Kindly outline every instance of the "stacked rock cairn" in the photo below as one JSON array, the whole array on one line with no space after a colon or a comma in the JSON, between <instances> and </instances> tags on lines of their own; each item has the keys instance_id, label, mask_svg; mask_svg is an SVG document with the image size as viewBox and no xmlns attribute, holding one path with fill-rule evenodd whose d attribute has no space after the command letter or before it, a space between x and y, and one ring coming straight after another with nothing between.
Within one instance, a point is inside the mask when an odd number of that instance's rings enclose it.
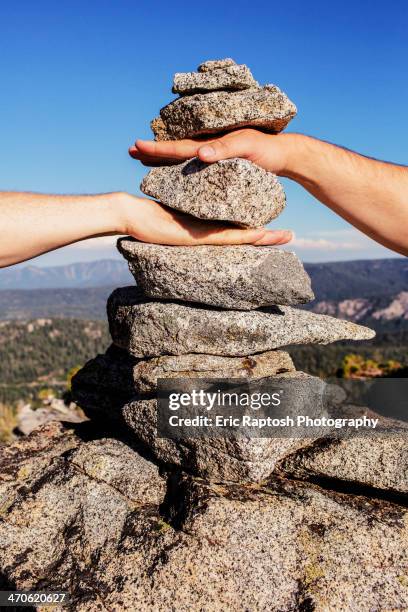
<instances>
[{"instance_id":1,"label":"stacked rock cairn","mask_svg":"<svg viewBox=\"0 0 408 612\"><path fill-rule=\"evenodd\" d=\"M117 247L126 260L138 286L116 289L108 300L108 314L113 344L107 352L87 364L74 380L74 396L90 417L101 419L102 415L131 430L162 464L175 466L207 479L241 482L260 482L270 475L278 461L309 441L289 438L191 438L180 440L160 439L157 434L157 380L161 378L271 379L308 377L296 371L290 355L281 348L289 345L315 343L324 344L343 339L356 340L372 338L374 334L371 329L295 307L314 299L309 277L294 253L267 246L205 246L183 247L148 244L122 237ZM276 85L259 86L246 65L238 65L231 59L203 62L196 72L175 74L173 92L180 96L163 108L151 124L156 140L191 138L222 133L242 127L251 127L270 133L281 132L296 114L296 107ZM141 190L166 206L201 219L222 221L248 228L266 225L281 213L285 205L285 193L276 176L245 159L235 158L207 164L196 158L178 164L152 168L142 182Z\"/></svg>"},{"instance_id":2,"label":"stacked rock cairn","mask_svg":"<svg viewBox=\"0 0 408 612\"><path fill-rule=\"evenodd\" d=\"M92 420L78 425L50 422L11 444L0 445L0 582L6 597L18 590L32 595L68 592L71 600L53 604L53 609L74 612L124 611L259 612L408 610L408 459L405 427L392 435L313 439L230 437L162 439L157 434L156 402L158 378L175 385L174 379L229 379L277 381L308 378L296 370L284 346L299 343L325 343L341 339L370 338L371 330L295 307L313 298L308 277L294 254L269 247L235 246L166 247L121 238L119 244L138 285L116 290L109 299L108 310L113 343L106 353L90 361L72 380L73 396ZM246 67L225 60L201 64L198 73L176 76L174 90L182 95L161 111L161 118L152 123L157 138L174 138L219 132L246 125L272 132L282 130L295 113L295 107L276 86L259 87ZM275 176L240 158L207 166L195 159L179 165L152 169L143 182L143 190L168 206L207 219L220 219L246 226L266 224L283 209L284 193Z\"/></svg>"}]
</instances>

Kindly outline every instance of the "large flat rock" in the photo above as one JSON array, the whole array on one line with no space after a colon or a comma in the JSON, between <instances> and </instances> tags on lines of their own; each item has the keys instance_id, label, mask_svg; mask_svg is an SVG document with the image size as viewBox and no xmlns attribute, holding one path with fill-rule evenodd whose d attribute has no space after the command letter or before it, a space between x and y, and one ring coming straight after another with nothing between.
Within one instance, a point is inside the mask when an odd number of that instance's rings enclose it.
<instances>
[{"instance_id":1,"label":"large flat rock","mask_svg":"<svg viewBox=\"0 0 408 612\"><path fill-rule=\"evenodd\" d=\"M228 486L210 485L196 481L188 481L173 492L183 512L179 525L182 530L197 537L197 555L194 565L190 566L190 558L182 546L170 550L168 562L160 570L163 583L181 582L176 566L189 567L195 588L179 588L177 593L183 602L180 608L261 612L267 611L364 612L407 609L408 593L405 580L408 555L406 546L407 530L407 509L400 506L363 497L344 495L312 486L283 480L273 482L269 488L250 490ZM166 599L168 608L175 604L171 593L167 592ZM195 568L197 563L200 568L198 577ZM206 570L211 564L213 571Z\"/></svg>"},{"instance_id":2,"label":"large flat rock","mask_svg":"<svg viewBox=\"0 0 408 612\"><path fill-rule=\"evenodd\" d=\"M182 95L221 90L240 90L247 89L251 87L259 87L259 85L252 75L250 69L245 65L238 65L234 65L221 67L208 71L181 73L176 73L174 77L172 91Z\"/></svg>"},{"instance_id":3,"label":"large flat rock","mask_svg":"<svg viewBox=\"0 0 408 612\"><path fill-rule=\"evenodd\" d=\"M294 253L280 250L270 247L238 246L210 246L180 247L149 244L127 239L119 239L117 248L128 261L130 270L145 295L154 298L179 300L189 302L197 302L223 308L249 310L277 304L284 304L288 305L308 302L314 298L309 278L301 263Z\"/></svg>"},{"instance_id":4,"label":"large flat rock","mask_svg":"<svg viewBox=\"0 0 408 612\"><path fill-rule=\"evenodd\" d=\"M115 405L119 406L135 395L148 396L157 393L157 380L172 378L184 379L213 378L225 378L230 379L243 378L250 380L294 371L295 368L289 354L283 351L271 351L243 357L224 357L215 355L195 354L174 356L170 355L144 360L135 358L113 344L106 352L89 361L75 376L72 382L72 390L79 405L83 400L87 409L87 397L97 389L101 391L99 398L100 404L102 400L101 395L108 394L115 397Z\"/></svg>"},{"instance_id":5,"label":"large flat rock","mask_svg":"<svg viewBox=\"0 0 408 612\"><path fill-rule=\"evenodd\" d=\"M306 483L284 479L271 480L267 486L209 483L183 475L166 480L159 477L157 468L116 440L82 441L71 434L54 432L49 427L0 449L0 480L2 507L0 526L0 569L6 589L67 591L72 595L68 611L89 612L95 610L142 610L158 612L172 610L257 612L290 610L341 611L402 610L408 609L408 592L406 584L408 515L406 507L374 498L338 493Z\"/></svg>"},{"instance_id":6,"label":"large flat rock","mask_svg":"<svg viewBox=\"0 0 408 612\"><path fill-rule=\"evenodd\" d=\"M225 131L242 127L256 127L272 133L276 133L282 131L296 114L297 110L292 101L276 85L267 85L263 87L232 92L219 91L180 97L161 109L160 114L170 137L174 139L190 138L201 135Z\"/></svg>"},{"instance_id":7,"label":"large flat rock","mask_svg":"<svg viewBox=\"0 0 408 612\"><path fill-rule=\"evenodd\" d=\"M292 344L325 344L343 339L360 340L372 338L376 334L371 329L324 315L320 315L286 306L265 308L257 311L229 311L173 302L147 301L136 287L125 287L114 291L108 301L108 314L111 334L115 344L127 350L136 357L146 357L200 353L229 356L243 356L270 350Z\"/></svg>"},{"instance_id":8,"label":"large flat rock","mask_svg":"<svg viewBox=\"0 0 408 612\"><path fill-rule=\"evenodd\" d=\"M237 357L225 357L214 355L193 354L172 356L168 355L147 360L140 360L134 369L135 386L141 394L156 393L158 379L176 378L180 379L219 378L233 379L240 378L251 380L296 371L293 362L289 354L283 351L268 351L253 356Z\"/></svg>"},{"instance_id":9,"label":"large flat rock","mask_svg":"<svg viewBox=\"0 0 408 612\"><path fill-rule=\"evenodd\" d=\"M408 429L405 423L405 428L385 430L382 434L319 441L305 450L294 454L283 460L280 469L285 475L299 479L328 481L334 479L350 485L369 487L377 490L377 496L379 491L386 491L406 495L408 491L408 456L407 451Z\"/></svg>"},{"instance_id":10,"label":"large flat rock","mask_svg":"<svg viewBox=\"0 0 408 612\"><path fill-rule=\"evenodd\" d=\"M257 227L267 224L281 213L285 205L285 194L282 186L275 175L246 160L239 158L224 160L210 164L204 163L196 157L180 164L153 168L144 178L140 186L141 191L168 206L202 219L227 221L249 227Z\"/></svg>"}]
</instances>

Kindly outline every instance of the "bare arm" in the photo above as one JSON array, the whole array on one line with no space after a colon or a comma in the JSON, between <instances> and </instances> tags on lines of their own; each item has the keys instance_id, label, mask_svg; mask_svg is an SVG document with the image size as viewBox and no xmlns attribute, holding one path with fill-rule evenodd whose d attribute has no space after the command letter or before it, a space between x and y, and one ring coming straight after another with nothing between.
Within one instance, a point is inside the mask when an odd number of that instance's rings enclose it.
<instances>
[{"instance_id":1,"label":"bare arm","mask_svg":"<svg viewBox=\"0 0 408 612\"><path fill-rule=\"evenodd\" d=\"M89 238L107 235L129 234L143 241L164 244L192 245L197 244L282 244L290 240L291 233L279 230L269 231L262 228L245 230L231 227L221 223L205 222L169 209L152 200L135 197L126 193L115 193L85 196L49 195L28 193L0 192L0 267L9 266L63 246Z\"/></svg>"},{"instance_id":2,"label":"bare arm","mask_svg":"<svg viewBox=\"0 0 408 612\"><path fill-rule=\"evenodd\" d=\"M299 183L319 200L356 227L380 243L404 255L408 255L408 168L368 158L343 148L300 134L268 135L252 129L246 129L233 132L217 139L209 139L206 143L192 140L165 142L138 141L129 151L132 156L146 164L157 164L160 159L170 161L188 158L197 155L204 161L210 162L233 157L244 157L271 171L294 180Z\"/></svg>"}]
</instances>

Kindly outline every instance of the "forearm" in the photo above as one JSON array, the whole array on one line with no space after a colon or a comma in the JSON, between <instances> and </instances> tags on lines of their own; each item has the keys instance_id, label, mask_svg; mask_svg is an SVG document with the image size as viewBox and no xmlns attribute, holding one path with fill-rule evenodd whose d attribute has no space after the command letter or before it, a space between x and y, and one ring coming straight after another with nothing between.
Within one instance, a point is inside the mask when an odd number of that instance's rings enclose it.
<instances>
[{"instance_id":1,"label":"forearm","mask_svg":"<svg viewBox=\"0 0 408 612\"><path fill-rule=\"evenodd\" d=\"M0 267L7 266L36 256L54 249L88 238L120 232L120 215L118 214L121 194L116 193L86 196L47 195L28 193L16 193L2 192L0 196Z\"/></svg>"},{"instance_id":2,"label":"forearm","mask_svg":"<svg viewBox=\"0 0 408 612\"><path fill-rule=\"evenodd\" d=\"M0 267L11 265L31 258L54 249L89 238L106 235L129 234L141 241L159 244L192 246L206 244L222 245L229 244L277 245L287 243L291 238L291 233L284 230L267 230L263 228L240 228L219 222L202 220L170 209L153 200L137 197L121 192L89 196L55 196L27 193L0 193Z\"/></svg>"},{"instance_id":3,"label":"forearm","mask_svg":"<svg viewBox=\"0 0 408 612\"><path fill-rule=\"evenodd\" d=\"M286 165L281 174L298 182L318 199L359 229L382 244L403 254L408 256L408 168L371 159L342 148L306 136L291 134L283 136L281 142L287 152Z\"/></svg>"}]
</instances>

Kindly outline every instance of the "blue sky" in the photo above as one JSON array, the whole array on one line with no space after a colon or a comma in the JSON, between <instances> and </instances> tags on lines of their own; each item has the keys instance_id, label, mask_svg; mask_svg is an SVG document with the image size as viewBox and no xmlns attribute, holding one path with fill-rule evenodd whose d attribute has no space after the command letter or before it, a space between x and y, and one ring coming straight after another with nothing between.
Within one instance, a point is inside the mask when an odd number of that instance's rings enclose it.
<instances>
[{"instance_id":1,"label":"blue sky","mask_svg":"<svg viewBox=\"0 0 408 612\"><path fill-rule=\"evenodd\" d=\"M127 147L138 137L149 137L149 122L171 98L171 79L173 72L194 70L203 59L230 57L249 65L258 81L276 83L297 103L299 113L288 130L307 133L385 160L407 163L408 124L406 115L408 106L407 63L408 2L404 0L339 2L294 0L288 2L228 0L199 2L126 0L96 0L60 2L41 0L2 1L1 6L0 68L2 83L0 101L0 189L64 193L88 193L121 190L136 193L145 169L127 156ZM286 180L288 207L274 225L294 229L296 236L295 249L305 261L318 261L395 256L390 252L366 239L296 185ZM100 243L92 242L63 249L35 260L40 266L105 257L115 254L107 238Z\"/></svg>"}]
</instances>

